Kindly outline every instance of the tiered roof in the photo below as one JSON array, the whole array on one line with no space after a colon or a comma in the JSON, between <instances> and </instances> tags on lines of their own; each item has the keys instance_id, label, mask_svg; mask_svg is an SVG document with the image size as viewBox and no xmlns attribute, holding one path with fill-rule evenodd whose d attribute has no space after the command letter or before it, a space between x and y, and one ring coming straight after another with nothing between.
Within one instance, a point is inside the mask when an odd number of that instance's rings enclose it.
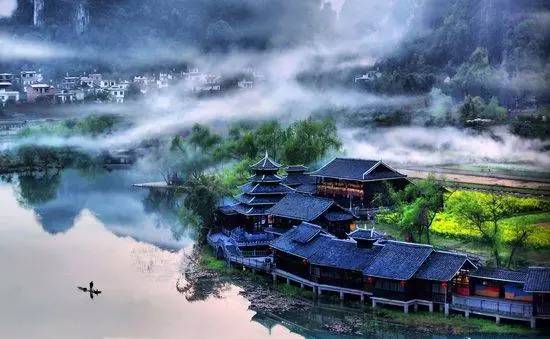
<instances>
[{"instance_id":1,"label":"tiered roof","mask_svg":"<svg viewBox=\"0 0 550 339\"><path fill-rule=\"evenodd\" d=\"M253 176L249 178L248 182L240 187L243 193L234 198L239 202L233 208L235 212L243 215L252 216L267 215L266 211L280 200L286 194L294 191L292 188L282 183L282 178L276 174L282 166L270 158L266 152L265 156L259 161L249 168L254 172Z\"/></svg>"}]
</instances>

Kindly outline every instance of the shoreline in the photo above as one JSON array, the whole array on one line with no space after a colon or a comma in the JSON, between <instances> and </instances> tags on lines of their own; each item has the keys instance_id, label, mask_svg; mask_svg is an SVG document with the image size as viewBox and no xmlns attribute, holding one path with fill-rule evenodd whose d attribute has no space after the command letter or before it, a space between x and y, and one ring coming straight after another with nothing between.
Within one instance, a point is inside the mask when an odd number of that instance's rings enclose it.
<instances>
[{"instance_id":1,"label":"shoreline","mask_svg":"<svg viewBox=\"0 0 550 339\"><path fill-rule=\"evenodd\" d=\"M529 329L517 324L501 324L497 326L493 321L481 318L466 319L460 315L453 315L446 317L442 314L423 312L405 315L400 311L389 308L381 308L373 309L369 306L355 302L340 303L336 297L323 297L315 301L311 292L302 290L298 287L281 283L273 285L269 278L248 270L240 270L229 265L224 261L215 258L207 245L195 246L190 256L190 263L184 273L187 283L184 288L178 287L179 291L187 296L192 291L190 300L194 300L193 293L200 295L206 292L203 296L215 295L220 296L220 292L228 283L242 288L239 294L251 302L249 308L261 316L272 317L285 324L297 326L297 330L303 326L299 322L287 319L288 316L301 320L309 325L316 321L307 315L323 313L323 319L318 328L307 329L312 332L321 331L344 335L368 335L377 331L390 330L396 328L420 335L433 334L442 335L477 334L541 335L542 331ZM324 316L324 313L339 313L339 315ZM214 288L207 292L210 287Z\"/></svg>"}]
</instances>

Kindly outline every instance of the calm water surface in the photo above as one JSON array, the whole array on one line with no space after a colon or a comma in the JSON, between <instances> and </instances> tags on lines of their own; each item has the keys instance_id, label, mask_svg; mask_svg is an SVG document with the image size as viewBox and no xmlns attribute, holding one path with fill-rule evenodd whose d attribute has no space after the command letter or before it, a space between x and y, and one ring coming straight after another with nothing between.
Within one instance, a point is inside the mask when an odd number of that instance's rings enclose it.
<instances>
[{"instance_id":1,"label":"calm water surface","mask_svg":"<svg viewBox=\"0 0 550 339\"><path fill-rule=\"evenodd\" d=\"M193 233L178 223L177 218L169 206L145 191L132 188L130 184L149 179L131 171L120 171L91 175L84 175L75 171L66 171L57 176L50 176L42 178L24 177L0 181L0 267L1 271L0 294L0 338L256 338L337 337L312 328L322 325L322 314L307 314L305 325L295 326L293 320L266 318L248 309L250 302L238 294L238 287L230 286L222 292L221 298L209 297L204 300L189 302L176 288L189 251L193 243ZM95 286L104 292L93 300L77 289L76 285L85 285L91 280L95 280ZM380 333L380 336L403 337L401 333ZM316 325L312 320L320 319Z\"/></svg>"}]
</instances>

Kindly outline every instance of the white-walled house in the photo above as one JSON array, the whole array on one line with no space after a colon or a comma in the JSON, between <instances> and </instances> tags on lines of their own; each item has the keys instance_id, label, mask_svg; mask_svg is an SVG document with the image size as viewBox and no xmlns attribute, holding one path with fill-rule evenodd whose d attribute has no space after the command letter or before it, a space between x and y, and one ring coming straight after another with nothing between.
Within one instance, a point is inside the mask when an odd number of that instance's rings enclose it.
<instances>
[{"instance_id":1,"label":"white-walled house","mask_svg":"<svg viewBox=\"0 0 550 339\"><path fill-rule=\"evenodd\" d=\"M0 89L0 102L4 107L9 101L18 102L19 102L20 98L20 93L17 91L12 91L4 89Z\"/></svg>"},{"instance_id":2,"label":"white-walled house","mask_svg":"<svg viewBox=\"0 0 550 339\"><path fill-rule=\"evenodd\" d=\"M40 74L35 71L21 71L20 74L21 83L24 88L27 88L28 85L38 84L38 83L42 82L43 78L41 74Z\"/></svg>"},{"instance_id":3,"label":"white-walled house","mask_svg":"<svg viewBox=\"0 0 550 339\"><path fill-rule=\"evenodd\" d=\"M126 88L122 85L117 85L113 86L108 89L110 101L118 103L122 103L124 102L125 92Z\"/></svg>"}]
</instances>

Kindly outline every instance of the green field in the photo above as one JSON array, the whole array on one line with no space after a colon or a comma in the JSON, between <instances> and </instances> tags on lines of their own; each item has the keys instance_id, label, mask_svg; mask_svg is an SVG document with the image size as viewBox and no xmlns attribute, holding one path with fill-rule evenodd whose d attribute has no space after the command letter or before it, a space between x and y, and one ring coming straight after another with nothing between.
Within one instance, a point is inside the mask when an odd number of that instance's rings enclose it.
<instances>
[{"instance_id":1,"label":"green field","mask_svg":"<svg viewBox=\"0 0 550 339\"><path fill-rule=\"evenodd\" d=\"M537 198L510 195L506 196L514 207L510 212L510 216L500 221L504 243L501 250L501 254L505 259L509 254L509 248L507 244L512 238L513 229L518 226L523 227L532 227L533 232L526 241L526 245L516 253L516 265L524 266L531 265L548 265L550 261L550 205L548 201ZM488 193L463 190L458 190L448 196L443 210L437 214L430 229L431 244L439 248L462 251L477 255L484 259L491 259L491 250L482 240L480 234L474 229L463 226L453 212L454 202L464 194L473 194L474 199L487 199ZM376 228L400 240L404 239L402 232L398 226L391 224L377 224Z\"/></svg>"}]
</instances>

